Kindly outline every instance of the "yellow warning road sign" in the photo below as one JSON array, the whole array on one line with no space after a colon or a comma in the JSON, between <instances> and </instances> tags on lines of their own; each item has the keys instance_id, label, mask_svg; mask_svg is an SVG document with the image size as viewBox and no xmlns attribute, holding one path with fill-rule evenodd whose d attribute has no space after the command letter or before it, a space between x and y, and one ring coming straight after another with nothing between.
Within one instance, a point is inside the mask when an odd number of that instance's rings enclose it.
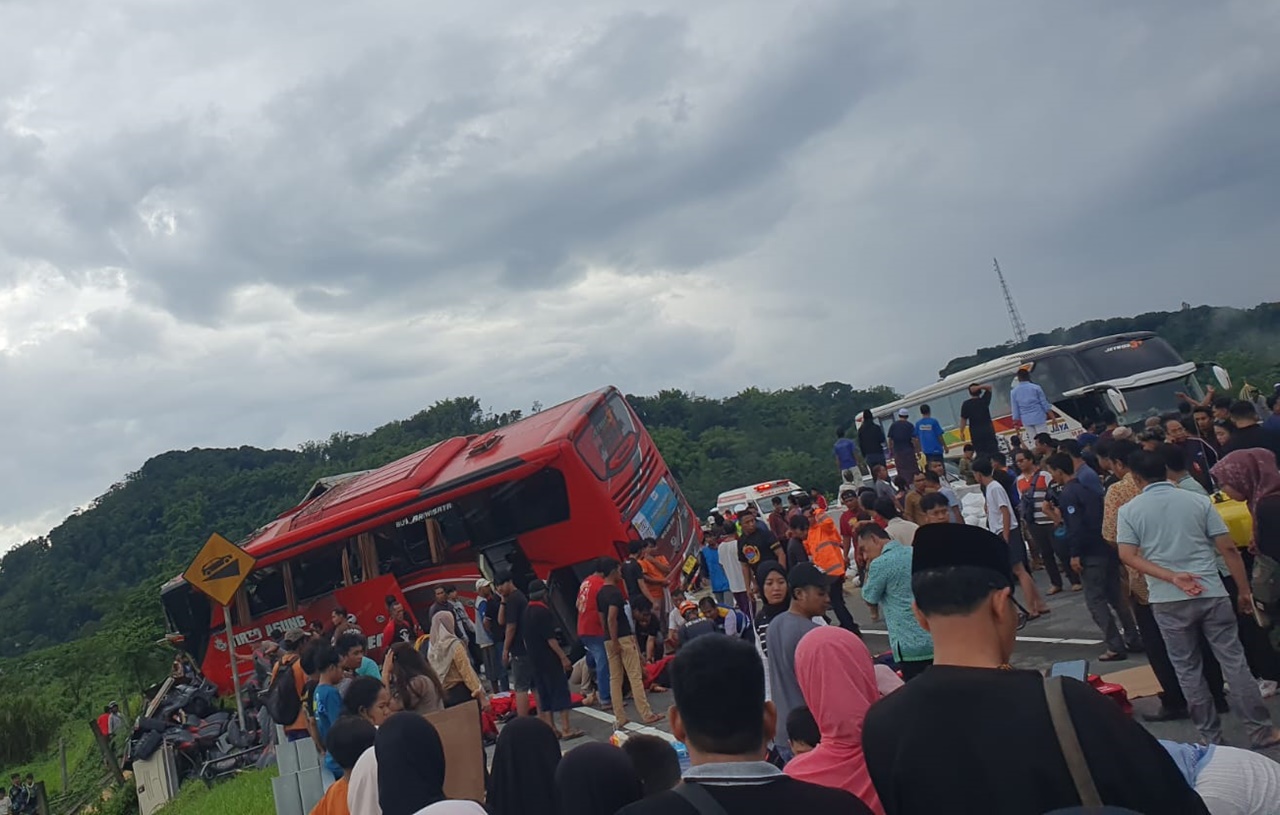
<instances>
[{"instance_id":1,"label":"yellow warning road sign","mask_svg":"<svg viewBox=\"0 0 1280 815\"><path fill-rule=\"evenodd\" d=\"M183 575L187 582L222 606L229 606L238 590L256 563L254 558L216 532L207 541Z\"/></svg>"}]
</instances>

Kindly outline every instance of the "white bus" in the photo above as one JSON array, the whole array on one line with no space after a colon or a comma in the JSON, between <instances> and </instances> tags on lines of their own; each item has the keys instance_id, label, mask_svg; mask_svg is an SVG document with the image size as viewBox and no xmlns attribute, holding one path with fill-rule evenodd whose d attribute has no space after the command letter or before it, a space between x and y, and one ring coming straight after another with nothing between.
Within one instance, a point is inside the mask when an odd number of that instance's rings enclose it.
<instances>
[{"instance_id":1,"label":"white bus","mask_svg":"<svg viewBox=\"0 0 1280 815\"><path fill-rule=\"evenodd\" d=\"M1071 345L1047 347L1011 354L952 374L891 403L872 409L873 416L886 430L900 408L907 409L913 422L920 418L920 405L929 404L932 416L943 426L947 458L958 458L969 436L961 437L959 429L961 404L969 398L968 387L976 382L993 386L990 410L1001 449L1007 452L1014 429L1009 397L1019 369L1030 368L1033 381L1042 387L1058 416L1049 430L1058 439L1078 436L1109 412L1114 413L1121 425L1139 426L1149 417L1174 409L1182 392L1199 401L1205 394L1196 374L1207 368L1220 392L1230 391L1230 377L1219 365L1185 362L1169 343L1151 332L1136 332L1105 337Z\"/></svg>"}]
</instances>

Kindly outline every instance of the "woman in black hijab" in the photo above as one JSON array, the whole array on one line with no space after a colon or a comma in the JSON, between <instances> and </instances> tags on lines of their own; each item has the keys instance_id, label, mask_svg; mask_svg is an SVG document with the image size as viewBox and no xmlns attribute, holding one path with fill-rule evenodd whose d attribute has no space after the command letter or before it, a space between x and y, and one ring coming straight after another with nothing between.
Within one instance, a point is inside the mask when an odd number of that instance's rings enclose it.
<instances>
[{"instance_id":1,"label":"woman in black hijab","mask_svg":"<svg viewBox=\"0 0 1280 815\"><path fill-rule=\"evenodd\" d=\"M561 761L560 742L552 728L542 720L532 717L520 717L506 725L501 731L498 737L487 787L486 808L491 815L556 815L556 770Z\"/></svg>"},{"instance_id":2,"label":"woman in black hijab","mask_svg":"<svg viewBox=\"0 0 1280 815\"><path fill-rule=\"evenodd\" d=\"M607 743L590 743L575 748L563 757L555 774L559 801L559 815L601 815L612 813L644 797L642 783L630 759L624 751Z\"/></svg>"},{"instance_id":3,"label":"woman in black hijab","mask_svg":"<svg viewBox=\"0 0 1280 815\"><path fill-rule=\"evenodd\" d=\"M756 569L756 581L760 588L762 604L756 615L754 622L756 633L756 640L763 656L767 657L766 642L766 631L773 619L789 609L790 598L788 588L786 571L777 561L768 560L759 564Z\"/></svg>"},{"instance_id":4,"label":"woman in black hijab","mask_svg":"<svg viewBox=\"0 0 1280 815\"><path fill-rule=\"evenodd\" d=\"M401 712L388 717L378 731L374 747L377 763L379 804L383 815L414 815L427 806L444 800L445 760L443 747L436 729L421 715L411 712Z\"/></svg>"}]
</instances>

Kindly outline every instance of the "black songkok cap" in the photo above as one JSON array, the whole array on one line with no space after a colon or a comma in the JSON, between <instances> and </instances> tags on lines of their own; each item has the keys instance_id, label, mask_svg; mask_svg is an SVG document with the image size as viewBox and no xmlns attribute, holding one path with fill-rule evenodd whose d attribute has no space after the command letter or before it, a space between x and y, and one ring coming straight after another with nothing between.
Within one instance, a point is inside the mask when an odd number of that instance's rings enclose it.
<instances>
[{"instance_id":1,"label":"black songkok cap","mask_svg":"<svg viewBox=\"0 0 1280 815\"><path fill-rule=\"evenodd\" d=\"M930 524L919 527L913 542L912 573L957 566L967 566L983 568L994 572L1006 580L1009 586L1013 586L1013 578L1009 545L999 536L978 526L966 524Z\"/></svg>"}]
</instances>

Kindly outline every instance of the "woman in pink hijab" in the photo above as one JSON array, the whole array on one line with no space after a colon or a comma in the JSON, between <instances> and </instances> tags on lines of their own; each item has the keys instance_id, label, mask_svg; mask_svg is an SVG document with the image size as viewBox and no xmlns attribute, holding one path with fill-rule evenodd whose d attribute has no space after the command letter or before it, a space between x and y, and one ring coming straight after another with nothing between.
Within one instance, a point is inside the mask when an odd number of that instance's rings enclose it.
<instances>
[{"instance_id":1,"label":"woman in pink hijab","mask_svg":"<svg viewBox=\"0 0 1280 815\"><path fill-rule=\"evenodd\" d=\"M820 742L812 751L798 756L786 765L785 772L796 779L828 787L842 789L856 795L876 813L883 815L884 810L872 783L862 748L862 732L865 715L872 704L881 697L870 652L860 638L845 629L830 626L817 628L804 635L797 647L795 655L796 678L804 698L819 728Z\"/></svg>"},{"instance_id":2,"label":"woman in pink hijab","mask_svg":"<svg viewBox=\"0 0 1280 815\"><path fill-rule=\"evenodd\" d=\"M1248 448L1232 452L1222 458L1210 471L1228 497L1247 503L1253 520L1253 543L1256 551L1280 561L1280 478L1275 455L1269 450L1262 448Z\"/></svg>"}]
</instances>

